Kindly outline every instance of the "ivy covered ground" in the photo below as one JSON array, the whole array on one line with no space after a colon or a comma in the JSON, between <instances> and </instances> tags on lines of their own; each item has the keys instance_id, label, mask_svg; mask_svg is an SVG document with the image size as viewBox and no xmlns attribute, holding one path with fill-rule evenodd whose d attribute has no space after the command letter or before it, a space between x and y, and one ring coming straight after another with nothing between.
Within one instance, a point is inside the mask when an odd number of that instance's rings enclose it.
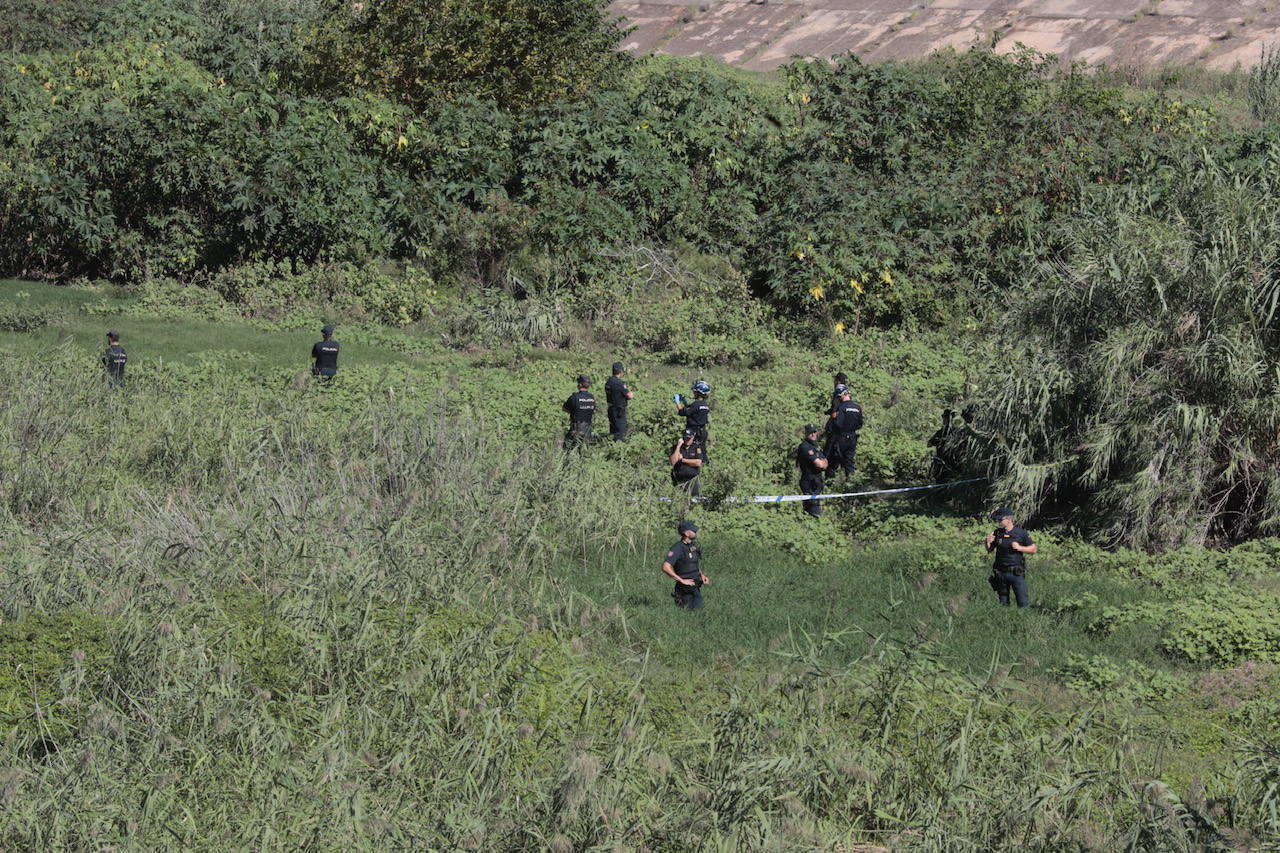
<instances>
[{"instance_id":1,"label":"ivy covered ground","mask_svg":"<svg viewBox=\"0 0 1280 853\"><path fill-rule=\"evenodd\" d=\"M923 500L830 503L817 523L789 505L697 507L711 581L703 614L676 613L657 566L675 520L662 455L676 428L669 397L699 377L713 383L715 450L706 488L709 496L793 492L796 429L821 411L834 370L846 369L868 414L857 487L925 483L929 437L943 408L969 396L985 350L963 334L882 332L832 337L808 347L762 337L753 356L694 371L661 349L602 343L603 333L549 316L546 332L565 336L557 350L533 344L527 328L503 342L469 330L455 294L430 295L426 320L402 329L377 324L375 311L354 304L327 315L157 285L64 287L5 282L0 298L0 542L0 839L5 847L585 849L1257 849L1276 840L1280 542L1262 538L1230 550L1106 551L1061 529L1037 529L1030 610L1000 610L985 583L986 495L970 490ZM601 379L615 357L627 362L635 389L632 442L563 455L559 406L580 371ZM338 322L343 370L327 388L308 381L305 357L321 319ZM128 388L107 394L96 365L103 330L115 326L130 354ZM503 329L499 303L486 334Z\"/></svg>"}]
</instances>

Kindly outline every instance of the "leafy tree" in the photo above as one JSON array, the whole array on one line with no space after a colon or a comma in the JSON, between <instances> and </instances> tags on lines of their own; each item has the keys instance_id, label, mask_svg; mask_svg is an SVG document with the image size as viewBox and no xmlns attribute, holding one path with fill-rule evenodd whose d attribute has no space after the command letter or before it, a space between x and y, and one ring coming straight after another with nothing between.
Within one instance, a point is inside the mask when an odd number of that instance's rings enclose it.
<instances>
[{"instance_id":1,"label":"leafy tree","mask_svg":"<svg viewBox=\"0 0 1280 853\"><path fill-rule=\"evenodd\" d=\"M320 10L320 0L119 0L101 12L85 40L88 45L102 47L133 41L163 44L168 52L186 57L224 80L275 86L283 69L300 63L306 32L314 26Z\"/></svg>"},{"instance_id":2,"label":"leafy tree","mask_svg":"<svg viewBox=\"0 0 1280 853\"><path fill-rule=\"evenodd\" d=\"M606 14L603 0L326 0L326 11L301 74L310 85L329 91L367 89L422 109L464 96L493 100L513 111L583 94L601 82L621 60L615 49L621 33Z\"/></svg>"},{"instance_id":3,"label":"leafy tree","mask_svg":"<svg viewBox=\"0 0 1280 853\"><path fill-rule=\"evenodd\" d=\"M0 49L12 52L30 52L65 49L79 45L93 24L102 8L111 4L99 0L0 0L0 21L5 22L0 39Z\"/></svg>"}]
</instances>

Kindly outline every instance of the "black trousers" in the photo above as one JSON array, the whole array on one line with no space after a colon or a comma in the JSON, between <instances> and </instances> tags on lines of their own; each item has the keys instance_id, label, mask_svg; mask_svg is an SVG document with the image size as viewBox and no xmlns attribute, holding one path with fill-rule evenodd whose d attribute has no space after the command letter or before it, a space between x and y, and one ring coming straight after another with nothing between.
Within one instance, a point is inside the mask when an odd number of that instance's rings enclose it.
<instances>
[{"instance_id":1,"label":"black trousers","mask_svg":"<svg viewBox=\"0 0 1280 853\"><path fill-rule=\"evenodd\" d=\"M615 441L623 441L627 440L628 424L625 408L615 407L608 407L607 412L611 436Z\"/></svg>"},{"instance_id":2,"label":"black trousers","mask_svg":"<svg viewBox=\"0 0 1280 853\"><path fill-rule=\"evenodd\" d=\"M799 485L801 492L805 494L820 494L824 487L824 476L822 472L806 473L801 472ZM804 511L815 518L821 516L821 500L804 500L803 505Z\"/></svg>"},{"instance_id":3,"label":"black trousers","mask_svg":"<svg viewBox=\"0 0 1280 853\"><path fill-rule=\"evenodd\" d=\"M592 424L589 422L571 422L570 426L564 437L564 445L566 449L580 447L590 443L592 436Z\"/></svg>"},{"instance_id":4,"label":"black trousers","mask_svg":"<svg viewBox=\"0 0 1280 853\"><path fill-rule=\"evenodd\" d=\"M1010 591L1012 590L1018 607L1023 608L1029 605L1029 593L1024 570L1018 571L1011 569L994 569L991 580L991 584L998 596L1001 606L1010 606Z\"/></svg>"},{"instance_id":5,"label":"black trousers","mask_svg":"<svg viewBox=\"0 0 1280 853\"><path fill-rule=\"evenodd\" d=\"M838 471L842 471L847 475L853 475L855 468L855 461L858 438L856 433L841 434L833 433L827 436L824 452L829 462L828 474L833 475Z\"/></svg>"},{"instance_id":6,"label":"black trousers","mask_svg":"<svg viewBox=\"0 0 1280 853\"><path fill-rule=\"evenodd\" d=\"M700 470L695 469L693 473L681 472L674 468L672 468L671 477L673 486L685 488L692 497L701 497L700 484Z\"/></svg>"}]
</instances>

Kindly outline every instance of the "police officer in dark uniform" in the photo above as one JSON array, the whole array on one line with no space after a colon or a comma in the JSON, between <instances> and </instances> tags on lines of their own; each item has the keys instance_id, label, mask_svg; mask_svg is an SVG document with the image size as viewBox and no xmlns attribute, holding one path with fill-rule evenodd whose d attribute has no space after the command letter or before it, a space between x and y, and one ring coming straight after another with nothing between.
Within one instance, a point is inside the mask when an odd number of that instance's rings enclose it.
<instances>
[{"instance_id":1,"label":"police officer in dark uniform","mask_svg":"<svg viewBox=\"0 0 1280 853\"><path fill-rule=\"evenodd\" d=\"M336 375L338 367L339 343L331 339L335 328L327 324L321 328L323 340L313 345L311 356L313 360L312 374L328 381Z\"/></svg>"},{"instance_id":2,"label":"police officer in dark uniform","mask_svg":"<svg viewBox=\"0 0 1280 853\"><path fill-rule=\"evenodd\" d=\"M826 427L827 436L825 444L825 453L829 461L828 475L834 474L836 470L842 470L846 476L852 476L855 468L855 460L858 437L858 431L863 427L863 414L861 408L851 400L851 395L847 386L837 386L839 401L832 411Z\"/></svg>"},{"instance_id":3,"label":"police officer in dark uniform","mask_svg":"<svg viewBox=\"0 0 1280 853\"><path fill-rule=\"evenodd\" d=\"M672 596L677 606L691 610L701 609L703 605L701 587L709 583L709 578L701 571L700 562L702 557L701 548L695 542L698 527L690 521L680 522L677 529L682 538L668 550L661 568L664 573L676 581Z\"/></svg>"},{"instance_id":4,"label":"police officer in dark uniform","mask_svg":"<svg viewBox=\"0 0 1280 853\"><path fill-rule=\"evenodd\" d=\"M941 483L953 479L959 469L956 450L956 430L953 424L955 412L949 408L943 411L941 427L927 440L927 446L932 448L934 454L930 471L931 483Z\"/></svg>"},{"instance_id":5,"label":"police officer in dark uniform","mask_svg":"<svg viewBox=\"0 0 1280 853\"><path fill-rule=\"evenodd\" d=\"M1037 547L1024 529L1016 525L1013 510L1001 507L991 515L997 526L995 530L987 535L985 540L986 550L995 554L990 584L996 593L1002 606L1010 606L1009 592L1012 587L1019 608L1027 607L1029 600L1026 575L1025 555L1037 553Z\"/></svg>"},{"instance_id":6,"label":"police officer in dark uniform","mask_svg":"<svg viewBox=\"0 0 1280 853\"><path fill-rule=\"evenodd\" d=\"M628 426L627 417L627 410L628 402L634 397L634 393L626 382L621 378L624 371L624 365L620 362L615 362L612 366L612 375L606 382L605 387L608 419L612 438L616 441L625 441L627 437Z\"/></svg>"},{"instance_id":7,"label":"police officer in dark uniform","mask_svg":"<svg viewBox=\"0 0 1280 853\"><path fill-rule=\"evenodd\" d=\"M842 372L837 372L833 378L833 392L831 396L830 404L826 411L827 416L832 414L840 403L840 389L848 386L848 378L846 374Z\"/></svg>"},{"instance_id":8,"label":"police officer in dark uniform","mask_svg":"<svg viewBox=\"0 0 1280 853\"><path fill-rule=\"evenodd\" d=\"M704 462L706 450L709 446L709 413L711 409L708 399L711 389L710 385L704 381L700 380L691 385L695 400L689 402L681 393L674 396L677 407L677 414L685 418L686 422L686 427L694 430L704 450Z\"/></svg>"},{"instance_id":9,"label":"police officer in dark uniform","mask_svg":"<svg viewBox=\"0 0 1280 853\"><path fill-rule=\"evenodd\" d=\"M705 448L698 439L696 431L692 428L686 428L676 443L668 459L672 467L671 478L673 486L685 488L691 497L700 497L700 474L705 461Z\"/></svg>"},{"instance_id":10,"label":"police officer in dark uniform","mask_svg":"<svg viewBox=\"0 0 1280 853\"><path fill-rule=\"evenodd\" d=\"M807 425L802 428L804 437L796 452L796 461L800 471L799 485L802 492L808 495L820 494L824 487L824 473L828 466L828 460L817 444L818 427L814 425ZM806 513L816 518L821 516L821 501L816 499L802 501Z\"/></svg>"},{"instance_id":11,"label":"police officer in dark uniform","mask_svg":"<svg viewBox=\"0 0 1280 853\"><path fill-rule=\"evenodd\" d=\"M569 415L569 426L565 436L564 443L566 448L580 447L590 441L592 436L592 421L596 406L596 401L593 395L587 390L590 385L590 377L580 374L577 378L577 391L566 399L561 408Z\"/></svg>"},{"instance_id":12,"label":"police officer in dark uniform","mask_svg":"<svg viewBox=\"0 0 1280 853\"><path fill-rule=\"evenodd\" d=\"M119 343L120 333L113 329L106 333L108 345L101 360L105 369L109 387L116 388L123 386L127 354L125 350Z\"/></svg>"}]
</instances>

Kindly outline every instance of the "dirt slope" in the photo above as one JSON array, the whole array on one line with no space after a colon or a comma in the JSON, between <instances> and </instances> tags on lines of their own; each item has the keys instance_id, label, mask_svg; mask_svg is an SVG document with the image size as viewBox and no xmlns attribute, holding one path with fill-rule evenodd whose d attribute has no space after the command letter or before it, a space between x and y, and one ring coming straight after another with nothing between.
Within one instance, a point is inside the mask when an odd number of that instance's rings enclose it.
<instances>
[{"instance_id":1,"label":"dirt slope","mask_svg":"<svg viewBox=\"0 0 1280 853\"><path fill-rule=\"evenodd\" d=\"M869 60L920 56L938 48L990 44L1005 52L1020 43L1070 59L1121 65L1201 63L1216 68L1253 65L1266 43L1280 43L1280 0L919 0L614 0L609 8L634 29L623 41L629 51L711 56L751 69L772 69L794 56L827 57L850 50Z\"/></svg>"}]
</instances>

